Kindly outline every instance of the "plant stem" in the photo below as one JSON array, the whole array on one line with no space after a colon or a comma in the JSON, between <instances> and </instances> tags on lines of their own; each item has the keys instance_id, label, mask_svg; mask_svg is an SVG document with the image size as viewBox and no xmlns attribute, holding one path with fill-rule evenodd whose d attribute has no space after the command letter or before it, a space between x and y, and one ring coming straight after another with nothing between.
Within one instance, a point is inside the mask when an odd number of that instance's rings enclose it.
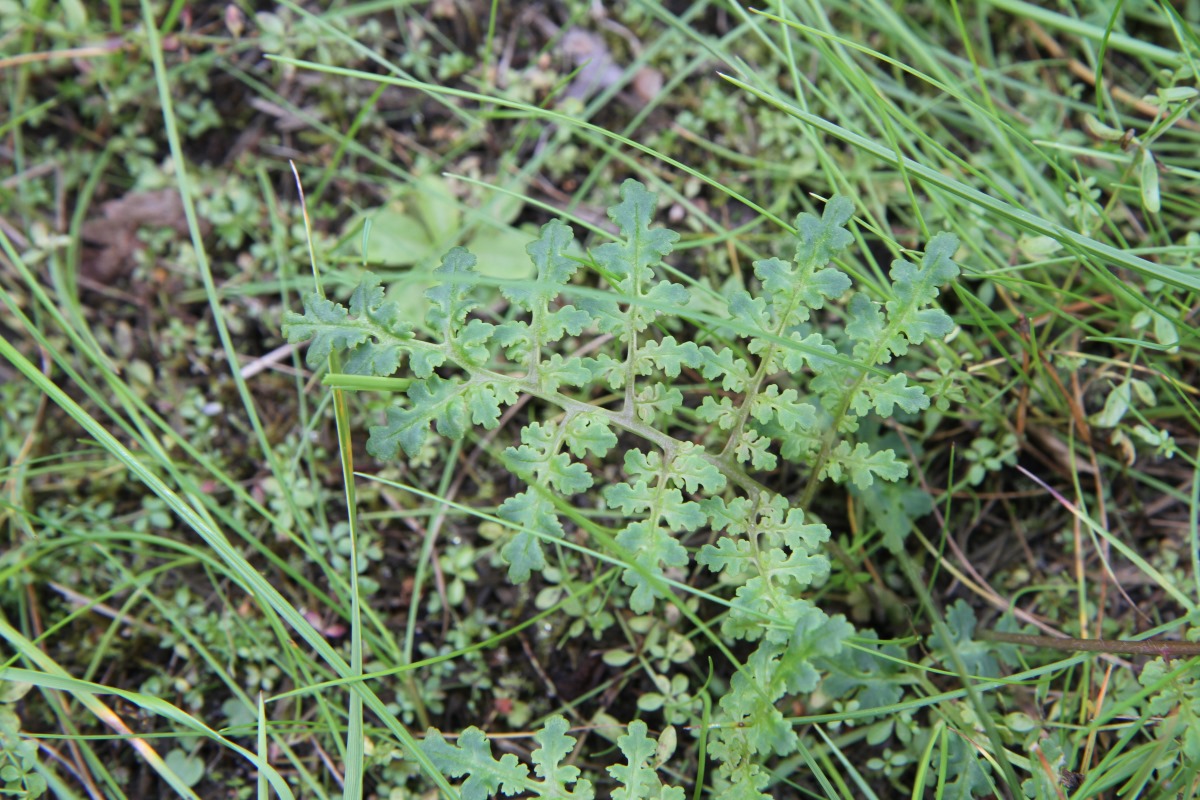
<instances>
[{"instance_id":1,"label":"plant stem","mask_svg":"<svg viewBox=\"0 0 1200 800\"><path fill-rule=\"evenodd\" d=\"M1003 632L988 630L980 630L978 635L980 639L1052 649L1069 652L1094 652L1118 654L1161 656L1165 658L1180 658L1200 655L1200 642L1188 642L1151 639L1137 641L1065 638Z\"/></svg>"}]
</instances>

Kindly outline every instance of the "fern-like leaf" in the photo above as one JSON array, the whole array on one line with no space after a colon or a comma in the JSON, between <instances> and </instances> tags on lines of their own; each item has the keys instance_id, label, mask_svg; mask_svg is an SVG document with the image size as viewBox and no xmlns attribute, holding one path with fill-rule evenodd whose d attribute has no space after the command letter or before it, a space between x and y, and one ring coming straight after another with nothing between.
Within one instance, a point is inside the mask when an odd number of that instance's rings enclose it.
<instances>
[{"instance_id":1,"label":"fern-like leaf","mask_svg":"<svg viewBox=\"0 0 1200 800\"><path fill-rule=\"evenodd\" d=\"M649 521L640 521L629 525L616 536L616 544L633 559L633 564L624 570L622 580L633 589L629 602L631 610L640 614L647 613L653 609L655 599L661 596L660 581L664 573L664 567L685 567L689 561L686 549L664 528Z\"/></svg>"},{"instance_id":2,"label":"fern-like leaf","mask_svg":"<svg viewBox=\"0 0 1200 800\"><path fill-rule=\"evenodd\" d=\"M480 729L472 727L463 732L455 744L449 744L438 730L430 729L421 744L421 749L434 765L448 776L454 778L468 776L460 788L461 800L486 800L499 792L511 796L525 790L528 779L529 770L514 754L506 753L498 761L492 756L490 742Z\"/></svg>"},{"instance_id":3,"label":"fern-like leaf","mask_svg":"<svg viewBox=\"0 0 1200 800\"><path fill-rule=\"evenodd\" d=\"M430 729L420 747L433 764L451 778L468 776L460 788L461 800L485 800L499 793L510 796L523 792L551 800L592 800L594 792L591 782L580 778L580 769L561 763L572 750L576 740L566 734L568 723L562 716L551 717L534 738L540 745L531 755L535 773L541 780L530 779L529 768L509 752L498 760L492 755L490 742L480 729L472 727L463 732L454 745L447 742L440 732Z\"/></svg>"},{"instance_id":4,"label":"fern-like leaf","mask_svg":"<svg viewBox=\"0 0 1200 800\"><path fill-rule=\"evenodd\" d=\"M621 786L612 790L611 797L615 800L684 800L685 794L683 788L664 786L652 764L657 751L657 744L647 736L647 725L638 719L631 723L626 734L618 738L617 744L626 759L626 764L609 766L607 771Z\"/></svg>"},{"instance_id":5,"label":"fern-like leaf","mask_svg":"<svg viewBox=\"0 0 1200 800\"><path fill-rule=\"evenodd\" d=\"M497 509L497 515L519 527L512 537L501 549L500 555L509 566L508 578L516 585L527 581L533 572L540 572L546 567L546 563L539 536L549 538L562 538L565 534L553 504L543 493L534 488L509 498Z\"/></svg>"},{"instance_id":6,"label":"fern-like leaf","mask_svg":"<svg viewBox=\"0 0 1200 800\"><path fill-rule=\"evenodd\" d=\"M667 281L654 282L653 265L670 253L678 236L675 232L661 228L651 228L657 198L636 180L625 180L620 189L621 202L609 209L609 216L621 231L624 240L601 245L593 251L597 264L615 278L617 290L632 304L630 310L623 316L611 302L590 300L580 304L591 312L599 325L623 336L641 331L663 311L674 311L688 303L691 297L684 287Z\"/></svg>"},{"instance_id":7,"label":"fern-like leaf","mask_svg":"<svg viewBox=\"0 0 1200 800\"><path fill-rule=\"evenodd\" d=\"M418 454L428 435L430 423L435 423L439 433L451 439L458 439L465 435L471 416L471 411L461 390L463 385L455 381L433 376L426 380L414 382L408 389L409 408L394 406L386 410L385 424L371 427L367 448L370 454L381 460L394 459L400 447L411 458Z\"/></svg>"},{"instance_id":8,"label":"fern-like leaf","mask_svg":"<svg viewBox=\"0 0 1200 800\"><path fill-rule=\"evenodd\" d=\"M573 242L573 234L570 227L560 220L553 220L542 226L540 236L525 248L536 269L536 276L532 283L525 281L501 286L501 292L512 303L531 312L545 309L562 291L578 267L578 262L566 253Z\"/></svg>"},{"instance_id":9,"label":"fern-like leaf","mask_svg":"<svg viewBox=\"0 0 1200 800\"><path fill-rule=\"evenodd\" d=\"M374 274L366 273L352 294L349 309L314 292L304 298L304 313L284 312L283 331L290 343L312 340L305 358L309 366L315 369L323 365L333 352L351 351L346 367L347 371L356 374L387 376L393 374L399 367L403 352L420 344L412 341L411 327L399 319L399 310L395 304L385 302L383 290Z\"/></svg>"},{"instance_id":10,"label":"fern-like leaf","mask_svg":"<svg viewBox=\"0 0 1200 800\"><path fill-rule=\"evenodd\" d=\"M609 209L608 215L621 231L624 241L605 244L595 249L594 256L599 264L617 277L617 288L628 296L640 296L653 278L651 266L670 253L679 237L677 233L663 228L651 228L658 199L640 183L628 178L620 188L621 202Z\"/></svg>"},{"instance_id":11,"label":"fern-like leaf","mask_svg":"<svg viewBox=\"0 0 1200 800\"><path fill-rule=\"evenodd\" d=\"M795 223L797 230L798 243L795 256L796 263L808 269L819 268L830 262L836 254L853 243L853 235L844 227L853 214L853 202L844 196L834 196L826 205L820 219L809 213L803 213L798 216Z\"/></svg>"},{"instance_id":12,"label":"fern-like leaf","mask_svg":"<svg viewBox=\"0 0 1200 800\"><path fill-rule=\"evenodd\" d=\"M445 342L454 340L466 317L478 304L473 295L476 279L475 267L477 258L463 247L455 247L446 253L440 265L432 272L438 283L424 294L431 302L426 314L426 322L434 330L439 332Z\"/></svg>"},{"instance_id":13,"label":"fern-like leaf","mask_svg":"<svg viewBox=\"0 0 1200 800\"><path fill-rule=\"evenodd\" d=\"M910 344L921 344L928 338L942 338L953 329L953 321L941 308L923 308L936 299L941 285L951 280L959 274L959 267L951 259L958 246L957 237L942 231L929 242L920 266L902 259L893 262L891 273L896 297L886 304L891 329L896 332L888 339L887 346L895 355L903 355Z\"/></svg>"}]
</instances>

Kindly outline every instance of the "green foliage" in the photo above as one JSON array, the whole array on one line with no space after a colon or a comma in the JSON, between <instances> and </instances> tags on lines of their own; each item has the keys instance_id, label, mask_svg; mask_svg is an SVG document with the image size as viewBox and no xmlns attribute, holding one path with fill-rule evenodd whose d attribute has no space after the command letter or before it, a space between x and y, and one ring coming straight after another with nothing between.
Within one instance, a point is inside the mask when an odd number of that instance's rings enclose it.
<instances>
[{"instance_id":1,"label":"green foliage","mask_svg":"<svg viewBox=\"0 0 1200 800\"><path fill-rule=\"evenodd\" d=\"M0 787L2 795L23 798L36 798L42 796L48 788L46 780L39 771L37 742L20 736L21 724L14 707L16 702L30 690L30 685L4 681L0 686Z\"/></svg>"},{"instance_id":2,"label":"green foliage","mask_svg":"<svg viewBox=\"0 0 1200 800\"><path fill-rule=\"evenodd\" d=\"M615 765L608 768L608 773L621 785L611 791L611 797L615 800L684 800L685 794L682 788L663 785L653 763L659 751L658 743L648 737L646 724L639 719L630 724L626 734L618 738L617 744L627 761L626 765Z\"/></svg>"},{"instance_id":3,"label":"green foliage","mask_svg":"<svg viewBox=\"0 0 1200 800\"><path fill-rule=\"evenodd\" d=\"M579 768L561 763L571 752L576 740L566 734L569 723L561 716L550 719L534 738L540 746L531 753L536 778L531 778L529 768L509 752L497 760L492 756L490 743L482 731L472 726L462 733L455 744L448 743L438 731L431 729L422 744L422 749L439 769L452 778L468 776L459 789L463 800L485 800L499 792L509 795L525 792L542 798L562 798L566 800L591 800L594 794L591 782L580 778Z\"/></svg>"},{"instance_id":4,"label":"green foliage","mask_svg":"<svg viewBox=\"0 0 1200 800\"><path fill-rule=\"evenodd\" d=\"M526 249L536 276L501 285L511 313L503 319L482 320L475 256L460 247L448 252L435 272L422 327L402 320L375 277L366 274L345 307L314 294L305 300L304 314L287 313L284 328L291 342L311 341L308 362L318 368L334 350L345 353L348 372L390 377L407 361L413 381L370 434L367 451L381 459L417 455L433 431L450 440L498 427L503 410L528 395L543 406L501 456L505 468L526 486L501 503L497 515L511 526L499 552L517 584L549 568L546 545L567 535L562 508L595 491L599 469L624 435L646 443L623 449L620 480L607 480L598 495L613 527L612 537L593 544L620 561L629 609L647 615L662 601L680 602L665 578L703 566L733 591L720 633L757 644L720 699L708 751L719 763L718 778L743 798L760 796L765 785L764 759L794 753L797 736L776 705L786 696L814 691L854 630L841 616L830 617L803 595L830 573L822 548L830 530L794 502L759 483L758 473L775 469L781 457L809 471L810 481L848 482L861 491L906 477L908 468L889 450L853 436L864 416L919 412L930 405L923 384L885 366L914 346L949 334L953 322L935 303L940 285L956 277L954 236L937 234L919 264L901 259L892 264L893 293L880 301L858 292L847 303L846 351L811 326L812 314L842 300L852 281L832 263L855 239L846 226L854 209L848 198L832 198L821 216L801 213L793 261L769 258L754 263L760 294L738 289L726 301L726 327L711 339L660 334L660 325L685 320L695 291L658 274L656 267L671 251L678 235L653 226L656 197L631 179L608 214L621 232L617 240L594 248L588 261L573 255L573 233L563 222L549 222ZM533 758L540 782L511 753L495 761L483 733L471 728L452 747L434 730L426 740L426 751L450 777L465 777L464 798L525 791L544 796L584 796L590 786L558 764L572 741L552 719ZM618 742L630 763L609 769L630 797L681 797L662 786L648 763L655 749L639 722ZM841 679L841 692L858 691L869 699L886 699L887 673L872 678L866 663ZM611 335L615 346L583 359L572 352L586 331ZM573 295L579 267L592 269L609 288ZM694 557L686 545L693 531L716 535ZM712 426L700 441L684 431L689 415ZM705 382L697 390L675 385L685 373ZM668 695L681 694L663 677Z\"/></svg>"},{"instance_id":5,"label":"green foliage","mask_svg":"<svg viewBox=\"0 0 1200 800\"><path fill-rule=\"evenodd\" d=\"M532 752L533 773L510 752L498 760L492 755L490 742L480 729L472 727L463 732L454 744L447 742L440 732L430 729L421 747L437 767L453 778L466 777L460 788L462 800L484 800L499 793L509 796L524 792L532 796L565 800L591 800L595 794L592 782L582 777L578 767L562 763L574 750L576 739L566 734L569 725L564 717L556 716L548 720L540 731L533 736L539 747ZM608 772L618 784L609 795L620 800L640 800L645 797L660 800L682 800L685 796L682 788L663 785L656 768L659 744L648 737L646 724L639 720L630 724L627 733L617 739L618 747L627 763L608 767Z\"/></svg>"},{"instance_id":6,"label":"green foliage","mask_svg":"<svg viewBox=\"0 0 1200 800\"><path fill-rule=\"evenodd\" d=\"M998 662L992 652L994 648L984 643L972 640L976 625L975 613L961 598L946 610L946 626L951 635L951 641L945 641L941 635L935 633L929 637L929 648L934 655L946 656L953 647L969 674L979 677L994 677L1000 674ZM947 657L943 661L952 668L954 663Z\"/></svg>"}]
</instances>

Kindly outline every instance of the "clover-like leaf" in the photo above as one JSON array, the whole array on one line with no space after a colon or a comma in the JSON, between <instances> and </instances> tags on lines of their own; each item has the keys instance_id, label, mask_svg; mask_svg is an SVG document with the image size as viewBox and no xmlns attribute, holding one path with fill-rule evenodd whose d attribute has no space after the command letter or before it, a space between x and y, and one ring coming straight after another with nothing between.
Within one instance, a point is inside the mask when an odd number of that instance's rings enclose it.
<instances>
[{"instance_id":1,"label":"clover-like leaf","mask_svg":"<svg viewBox=\"0 0 1200 800\"><path fill-rule=\"evenodd\" d=\"M972 641L977 622L974 610L960 598L946 610L945 624L950 634L951 641L947 641L938 633L931 634L928 640L930 650L937 654L948 655L952 649L956 651L970 675L985 677L994 677L1000 675L1000 667L989 643Z\"/></svg>"},{"instance_id":2,"label":"clover-like leaf","mask_svg":"<svg viewBox=\"0 0 1200 800\"><path fill-rule=\"evenodd\" d=\"M868 516L883 534L883 545L893 553L902 550L904 541L912 529L914 521L930 513L934 507L933 498L926 492L916 487L902 484L876 482L868 489L854 492L868 512Z\"/></svg>"}]
</instances>

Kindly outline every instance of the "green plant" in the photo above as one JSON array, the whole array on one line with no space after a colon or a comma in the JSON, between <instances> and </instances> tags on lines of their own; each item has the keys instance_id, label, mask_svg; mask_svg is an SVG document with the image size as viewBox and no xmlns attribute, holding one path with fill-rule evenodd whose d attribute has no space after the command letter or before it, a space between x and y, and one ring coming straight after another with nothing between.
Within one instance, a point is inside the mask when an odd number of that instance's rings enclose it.
<instances>
[{"instance_id":1,"label":"green plant","mask_svg":"<svg viewBox=\"0 0 1200 800\"><path fill-rule=\"evenodd\" d=\"M33 798L40 797L47 790L47 782L39 771L37 742L20 735L21 722L13 706L31 689L30 684L5 681L0 683L0 793L7 797Z\"/></svg>"},{"instance_id":2,"label":"green plant","mask_svg":"<svg viewBox=\"0 0 1200 800\"><path fill-rule=\"evenodd\" d=\"M852 281L830 262L853 242L850 200L834 197L821 216L800 214L794 260L762 259L753 265L762 292L733 291L722 316L688 315L691 290L657 274L656 267L672 250L677 234L651 225L657 198L631 179L609 212L622 238L577 255L570 227L553 220L527 249L537 277L500 284L509 316L487 322L477 296L476 257L462 248L452 249L436 270L423 329L408 321L369 273L343 306L315 292L304 299L304 314L287 313L284 327L290 342L310 341L307 363L319 368L335 350L344 356L343 388L378 386L404 366L413 377L391 382L404 396L370 432L367 450L381 460L418 455L434 430L452 440L499 425L502 410L527 395L540 405L501 460L526 487L502 503L496 514L510 530L499 552L517 584L548 568L548 552L569 569L567 521L593 534L589 548L570 547L619 564L624 591L610 587L610 599L644 615L665 600L675 605L725 653L734 670L708 738L708 753L720 762L717 779L749 798L767 785L763 760L795 751L798 737L776 705L784 696L814 691L823 674L813 661L834 658L855 630L840 616L827 616L806 594L830 573L829 561L821 551L830 531L806 511L823 479L860 489L906 477L907 467L889 450L856 435L864 417L919 413L930 405L922 386L887 365L916 346L951 332L951 318L934 305L939 286L957 276L954 236L935 235L919 265L899 258L892 266L892 294L882 303L861 292L848 299L839 336L826 335L811 322L812 314L843 298ZM719 636L680 600L687 587L671 576L689 574L697 564L714 573L725 604ZM468 773L468 762L488 775L488 787L520 785L515 764L494 765L475 734L441 761L453 776ZM619 436L625 437L622 478L599 491L607 529L573 513L571 499L591 491ZM758 480L782 459L806 469L808 482L797 503ZM612 346L591 357L572 355L585 333L611 336ZM723 644L741 638L756 647L743 664ZM587 290L572 282L585 265L605 288ZM695 328L682 342L669 332L687 322ZM699 383L681 384L685 372Z\"/></svg>"}]
</instances>

